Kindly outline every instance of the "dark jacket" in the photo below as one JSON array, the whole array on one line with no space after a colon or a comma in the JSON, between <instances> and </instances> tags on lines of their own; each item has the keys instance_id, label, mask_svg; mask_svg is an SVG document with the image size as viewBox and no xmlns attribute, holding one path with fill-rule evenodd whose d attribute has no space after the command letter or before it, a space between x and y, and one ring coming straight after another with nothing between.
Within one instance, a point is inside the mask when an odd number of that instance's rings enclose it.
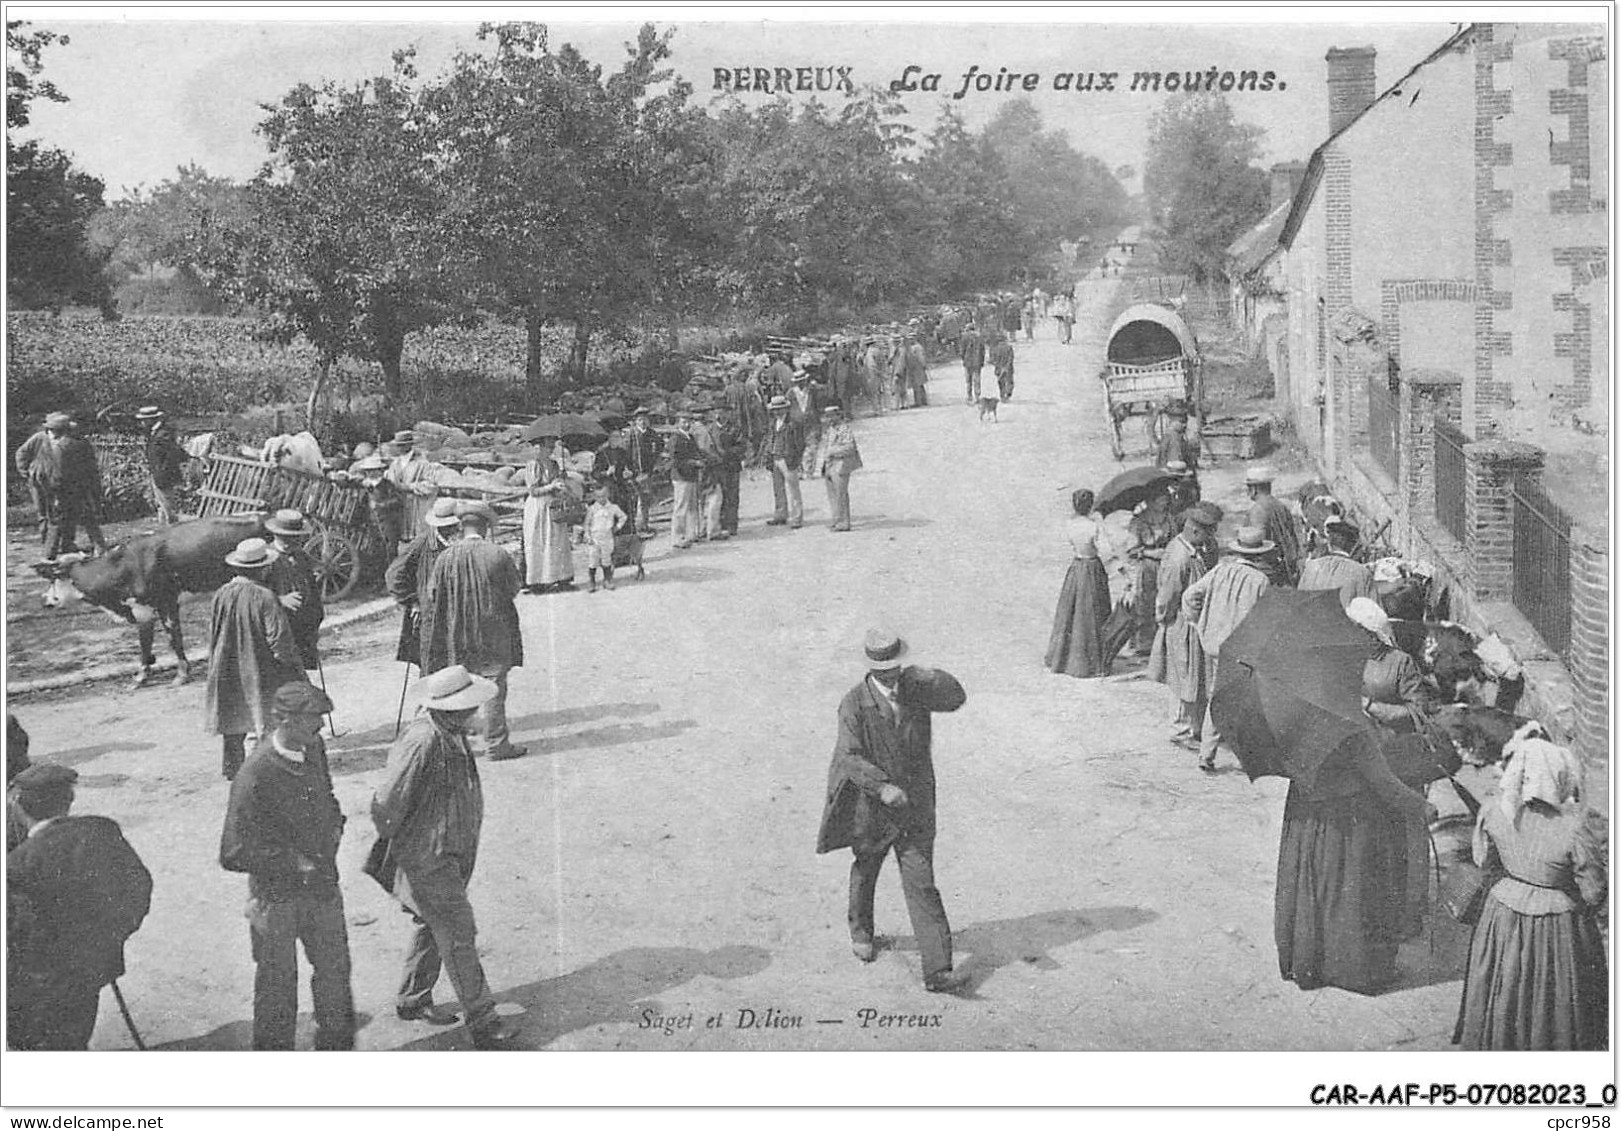
<instances>
[{"instance_id":1,"label":"dark jacket","mask_svg":"<svg viewBox=\"0 0 1621 1131\"><path fill-rule=\"evenodd\" d=\"M321 582L315 577L314 564L302 548L295 546L286 551L272 564L268 578L270 587L278 599L295 592L304 597L299 610L285 610L305 670L315 669L319 662L318 638L324 615Z\"/></svg>"},{"instance_id":2,"label":"dark jacket","mask_svg":"<svg viewBox=\"0 0 1621 1131\"><path fill-rule=\"evenodd\" d=\"M628 458L632 470L639 475L650 475L656 470L663 450L663 445L660 435L651 428L644 432L639 432L632 428L628 434Z\"/></svg>"},{"instance_id":3,"label":"dark jacket","mask_svg":"<svg viewBox=\"0 0 1621 1131\"><path fill-rule=\"evenodd\" d=\"M976 333L965 333L960 340L961 356L965 368L970 370L983 368L986 358L986 348L984 339Z\"/></svg>"},{"instance_id":4,"label":"dark jacket","mask_svg":"<svg viewBox=\"0 0 1621 1131\"><path fill-rule=\"evenodd\" d=\"M694 436L677 431L669 435L666 448L666 454L670 462L672 479L677 481L696 482L700 480L705 462L702 452Z\"/></svg>"},{"instance_id":5,"label":"dark jacket","mask_svg":"<svg viewBox=\"0 0 1621 1131\"><path fill-rule=\"evenodd\" d=\"M796 422L789 418L782 429L778 431L773 421L767 424L762 444L762 449L768 461L782 458L791 466L799 464L802 460L805 447L804 431Z\"/></svg>"},{"instance_id":6,"label":"dark jacket","mask_svg":"<svg viewBox=\"0 0 1621 1131\"><path fill-rule=\"evenodd\" d=\"M228 871L248 873L253 897L281 902L309 890L336 889L338 882L336 854L346 820L334 795L324 743L318 737L301 766L276 752L271 736L264 737L233 780L220 843L220 865ZM300 855L316 865L312 872L302 873L298 866Z\"/></svg>"},{"instance_id":7,"label":"dark jacket","mask_svg":"<svg viewBox=\"0 0 1621 1131\"><path fill-rule=\"evenodd\" d=\"M183 467L190 457L179 444L172 429L166 423L150 430L145 440L145 458L155 486L166 490L179 485L183 477Z\"/></svg>"},{"instance_id":8,"label":"dark jacket","mask_svg":"<svg viewBox=\"0 0 1621 1131\"><path fill-rule=\"evenodd\" d=\"M845 695L838 708L838 734L830 768L826 800L817 843L819 854L849 846L862 855L881 850L903 834L915 840L932 840L935 833L935 784L931 747L931 713L955 711L967 700L961 684L947 672L919 667L904 668L898 686L899 720L894 722L868 677ZM883 805L878 797L885 783L896 785L907 794L908 804L894 808Z\"/></svg>"},{"instance_id":9,"label":"dark jacket","mask_svg":"<svg viewBox=\"0 0 1621 1131\"><path fill-rule=\"evenodd\" d=\"M421 671L424 675L458 663L478 672L488 666L521 667L524 659L521 631L515 598L522 589L522 580L510 554L491 541L464 537L438 554L427 586L420 596L422 614L420 628Z\"/></svg>"},{"instance_id":10,"label":"dark jacket","mask_svg":"<svg viewBox=\"0 0 1621 1131\"><path fill-rule=\"evenodd\" d=\"M124 942L139 928L150 908L152 877L115 822L102 816L66 816L54 819L28 837L7 856L8 895L19 902L28 929L7 941L17 972L61 975L105 985L124 973Z\"/></svg>"},{"instance_id":11,"label":"dark jacket","mask_svg":"<svg viewBox=\"0 0 1621 1131\"><path fill-rule=\"evenodd\" d=\"M435 529L426 525L415 540L390 563L385 572L385 586L388 593L402 608L402 628L396 651L396 661L420 665L420 643L417 620L421 596L426 590L437 557L444 548Z\"/></svg>"}]
</instances>

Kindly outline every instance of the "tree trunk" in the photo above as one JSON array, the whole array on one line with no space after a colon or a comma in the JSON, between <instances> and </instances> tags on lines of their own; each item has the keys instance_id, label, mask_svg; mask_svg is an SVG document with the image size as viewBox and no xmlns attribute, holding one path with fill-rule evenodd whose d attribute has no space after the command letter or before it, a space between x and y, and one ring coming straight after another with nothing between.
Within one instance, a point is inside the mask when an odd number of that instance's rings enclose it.
<instances>
[{"instance_id":1,"label":"tree trunk","mask_svg":"<svg viewBox=\"0 0 1621 1131\"><path fill-rule=\"evenodd\" d=\"M526 389L531 398L537 402L545 396L545 375L543 369L543 358L545 319L543 313L539 308L531 306L525 310L525 322L527 341L525 376Z\"/></svg>"},{"instance_id":2,"label":"tree trunk","mask_svg":"<svg viewBox=\"0 0 1621 1131\"><path fill-rule=\"evenodd\" d=\"M589 322L583 319L575 323L574 336L571 346L568 367L571 381L575 383L583 383L586 376L589 345L593 330Z\"/></svg>"},{"instance_id":3,"label":"tree trunk","mask_svg":"<svg viewBox=\"0 0 1621 1131\"><path fill-rule=\"evenodd\" d=\"M313 434L317 433L316 417L319 400L325 389L335 358L330 355L323 355L318 362L315 376L306 402L305 428Z\"/></svg>"},{"instance_id":4,"label":"tree trunk","mask_svg":"<svg viewBox=\"0 0 1621 1131\"><path fill-rule=\"evenodd\" d=\"M385 403L392 405L398 405L403 397L402 363L404 340L404 334L391 334L377 341L378 358L383 371Z\"/></svg>"}]
</instances>

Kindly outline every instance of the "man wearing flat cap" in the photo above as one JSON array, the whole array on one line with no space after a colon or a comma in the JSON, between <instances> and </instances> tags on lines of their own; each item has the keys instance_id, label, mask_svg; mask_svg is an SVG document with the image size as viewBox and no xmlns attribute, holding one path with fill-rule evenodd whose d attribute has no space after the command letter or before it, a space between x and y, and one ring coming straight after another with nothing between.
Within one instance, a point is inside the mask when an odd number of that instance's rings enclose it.
<instances>
[{"instance_id":1,"label":"man wearing flat cap","mask_svg":"<svg viewBox=\"0 0 1621 1131\"><path fill-rule=\"evenodd\" d=\"M147 428L144 444L144 451L149 477L159 521L167 525L179 521L180 513L176 492L183 480L183 470L190 456L180 444L164 410L154 404L138 409L135 419Z\"/></svg>"},{"instance_id":2,"label":"man wearing flat cap","mask_svg":"<svg viewBox=\"0 0 1621 1131\"><path fill-rule=\"evenodd\" d=\"M869 631L864 642L865 679L845 695L838 708L838 729L817 845L818 854L850 846L854 855L850 875L848 915L852 952L864 963L875 959L874 898L882 863L894 851L911 922L921 956L924 985L930 992L955 992L967 983L967 973L953 968L951 930L933 874L933 849L936 830L935 779L932 758L932 713L956 711L967 699L957 679L942 670L902 665L908 646L892 631Z\"/></svg>"},{"instance_id":3,"label":"man wearing flat cap","mask_svg":"<svg viewBox=\"0 0 1621 1131\"><path fill-rule=\"evenodd\" d=\"M1359 539L1359 530L1338 516L1330 516L1324 526L1328 547L1324 554L1306 561L1302 566L1298 586L1300 590L1336 590L1343 608L1348 607L1353 600L1359 597L1377 602L1377 591L1370 568L1351 557Z\"/></svg>"},{"instance_id":4,"label":"man wearing flat cap","mask_svg":"<svg viewBox=\"0 0 1621 1131\"><path fill-rule=\"evenodd\" d=\"M1275 544L1279 556L1278 569L1281 580L1287 584L1293 584L1299 575L1301 557L1299 540L1293 515L1287 505L1272 494L1273 475L1270 469L1263 467L1252 467L1246 470L1245 480L1246 488L1251 501L1246 524L1261 529L1265 538Z\"/></svg>"},{"instance_id":5,"label":"man wearing flat cap","mask_svg":"<svg viewBox=\"0 0 1621 1131\"><path fill-rule=\"evenodd\" d=\"M400 901L413 920L414 930L395 1002L400 1019L438 1025L455 1023L455 1012L435 1004L432 993L443 968L463 1011L461 1018L476 1049L501 1049L511 1038L499 1020L476 946L476 921L466 892L478 854L483 812L481 783L468 734L477 711L496 696L495 685L458 664L440 669L424 677L417 687L422 711L390 749L384 777L370 802L379 840L364 869Z\"/></svg>"},{"instance_id":6,"label":"man wearing flat cap","mask_svg":"<svg viewBox=\"0 0 1621 1131\"><path fill-rule=\"evenodd\" d=\"M334 794L321 730L323 718L334 706L324 692L305 682L284 684L273 696L274 730L262 739L233 782L221 837L219 857L223 869L248 874L250 944L255 966L252 1048L257 1051L293 1049L298 1000L298 948L301 943L311 968L311 996L316 1027L315 1049L348 1050L354 1047L355 1018L350 977L351 964L336 855L346 820Z\"/></svg>"},{"instance_id":7,"label":"man wearing flat cap","mask_svg":"<svg viewBox=\"0 0 1621 1131\"><path fill-rule=\"evenodd\" d=\"M464 502L460 507L461 537L438 555L422 599L421 636L421 671L425 675L456 664L491 682L497 691L479 710L467 732L473 754L497 761L521 757L527 750L510 742L506 711L509 669L523 666L524 652L516 600L523 583L512 557L492 540L495 524L494 509L482 502Z\"/></svg>"},{"instance_id":8,"label":"man wearing flat cap","mask_svg":"<svg viewBox=\"0 0 1621 1131\"><path fill-rule=\"evenodd\" d=\"M1156 632L1150 656L1149 670L1152 677L1168 686L1173 695L1172 741L1189 749L1197 749L1201 738L1208 690L1204 681L1204 655L1195 622L1182 614L1182 595L1208 571L1207 554L1213 545L1222 511L1212 503L1200 502L1183 512L1183 531L1170 541L1158 569L1154 611Z\"/></svg>"},{"instance_id":9,"label":"man wearing flat cap","mask_svg":"<svg viewBox=\"0 0 1621 1131\"><path fill-rule=\"evenodd\" d=\"M12 783L17 804L30 824L27 837L7 855L7 1037L10 1047L22 1050L86 1050L95 1027L101 990L124 973L124 944L143 922L151 905L152 877L115 822L102 816L70 815L77 773L68 767L42 762L23 771Z\"/></svg>"},{"instance_id":10,"label":"man wearing flat cap","mask_svg":"<svg viewBox=\"0 0 1621 1131\"><path fill-rule=\"evenodd\" d=\"M1276 548L1259 527L1245 526L1239 529L1224 558L1183 592L1182 616L1196 624L1205 660L1205 691L1208 699L1214 697L1222 644L1271 585L1265 567L1265 560ZM1214 773L1216 756L1222 740L1207 705L1199 748L1199 770Z\"/></svg>"},{"instance_id":11,"label":"man wearing flat cap","mask_svg":"<svg viewBox=\"0 0 1621 1131\"><path fill-rule=\"evenodd\" d=\"M222 735L222 774L232 781L246 758L247 736L270 733L272 696L283 683L305 680L303 663L288 615L269 587L269 571L278 555L274 547L258 538L244 540L224 560L236 575L217 590L212 600L210 648L205 700L205 720L208 733Z\"/></svg>"},{"instance_id":12,"label":"man wearing flat cap","mask_svg":"<svg viewBox=\"0 0 1621 1131\"><path fill-rule=\"evenodd\" d=\"M83 526L93 546L103 554L109 548L99 526L102 486L95 450L88 441L74 434L72 417L62 412L52 412L46 417L42 431L29 438L15 453L16 470L30 485L45 525L46 558L53 559L75 549L78 527Z\"/></svg>"},{"instance_id":13,"label":"man wearing flat cap","mask_svg":"<svg viewBox=\"0 0 1621 1131\"><path fill-rule=\"evenodd\" d=\"M316 575L314 563L304 549L314 530L301 511L285 508L274 513L265 523L266 530L273 536L273 546L277 556L270 569L268 581L279 602L286 611L304 670L313 670L319 667L319 634L324 615L322 584Z\"/></svg>"}]
</instances>

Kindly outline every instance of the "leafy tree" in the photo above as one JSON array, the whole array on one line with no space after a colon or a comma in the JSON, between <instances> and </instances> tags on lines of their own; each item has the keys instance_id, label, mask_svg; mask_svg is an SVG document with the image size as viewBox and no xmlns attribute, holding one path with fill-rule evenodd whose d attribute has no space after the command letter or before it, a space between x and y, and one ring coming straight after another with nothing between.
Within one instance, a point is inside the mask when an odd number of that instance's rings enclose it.
<instances>
[{"instance_id":1,"label":"leafy tree","mask_svg":"<svg viewBox=\"0 0 1621 1131\"><path fill-rule=\"evenodd\" d=\"M246 186L231 179L212 176L196 165L188 165L152 189L127 190L127 198L108 207L91 223L90 242L106 249L109 256L108 272L115 285L155 279L164 271L172 271L175 278L165 281L192 309L216 314L226 307L221 300L230 289L231 280L225 277L225 267L231 263L231 243L251 221L251 200Z\"/></svg>"},{"instance_id":2,"label":"leafy tree","mask_svg":"<svg viewBox=\"0 0 1621 1131\"><path fill-rule=\"evenodd\" d=\"M1041 252L1040 241L1019 227L1011 184L1003 160L982 134L972 134L957 111L948 105L927 138L927 148L916 164L915 178L921 194L922 240L929 256L922 272L941 296L950 297L976 290L1002 286Z\"/></svg>"},{"instance_id":3,"label":"leafy tree","mask_svg":"<svg viewBox=\"0 0 1621 1131\"><path fill-rule=\"evenodd\" d=\"M1222 271L1225 248L1266 213L1269 180L1257 164L1262 129L1236 121L1228 102L1220 94L1173 95L1155 113L1151 121L1144 186L1162 264L1172 271L1190 274L1201 281Z\"/></svg>"},{"instance_id":4,"label":"leafy tree","mask_svg":"<svg viewBox=\"0 0 1621 1131\"><path fill-rule=\"evenodd\" d=\"M449 199L451 215L475 263L479 300L521 318L527 330L526 384L537 397L544 391L544 329L553 323L571 324L575 332L569 372L581 377L591 336L599 329L620 327L650 307L672 319L707 278L702 251L714 235L705 203L703 132L689 101L690 87L665 67L671 34L644 25L620 68L608 75L568 43L553 51L546 27L535 22L482 25L479 38L495 40L494 55L461 54L434 95L434 135L457 172Z\"/></svg>"},{"instance_id":5,"label":"leafy tree","mask_svg":"<svg viewBox=\"0 0 1621 1131\"><path fill-rule=\"evenodd\" d=\"M40 78L44 48L69 42L67 37L46 30L28 32L23 21L6 22L7 54L7 296L15 307L58 310L64 303L77 302L99 306L105 318L117 317L103 270L107 256L86 238L90 221L103 207L104 182L76 167L68 154L37 139L18 140L17 133L31 123L31 105L36 98L65 103L68 98L48 80Z\"/></svg>"},{"instance_id":6,"label":"leafy tree","mask_svg":"<svg viewBox=\"0 0 1621 1131\"><path fill-rule=\"evenodd\" d=\"M257 128L272 156L248 188L249 223L219 228L220 248L208 241L186 245L199 271L262 312L264 334L276 341L303 335L318 351L318 371L308 399L311 416L333 364L345 354L381 364L386 398L396 402L402 395L401 362L406 336L453 314L458 297L458 240L447 226L443 204L445 167L434 146L410 50L395 52L393 72L350 86L301 84L273 106Z\"/></svg>"}]
</instances>

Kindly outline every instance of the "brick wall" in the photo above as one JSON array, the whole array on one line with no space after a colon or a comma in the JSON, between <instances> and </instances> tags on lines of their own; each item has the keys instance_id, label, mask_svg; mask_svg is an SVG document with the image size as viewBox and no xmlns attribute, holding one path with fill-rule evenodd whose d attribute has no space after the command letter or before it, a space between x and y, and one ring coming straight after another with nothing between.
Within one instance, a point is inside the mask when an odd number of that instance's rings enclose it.
<instances>
[{"instance_id":1,"label":"brick wall","mask_svg":"<svg viewBox=\"0 0 1621 1131\"><path fill-rule=\"evenodd\" d=\"M1496 217L1513 209L1512 193L1497 189L1496 170L1512 165L1513 146L1496 141L1496 121L1513 112L1513 91L1498 88L1495 68L1513 58L1513 42L1496 43L1493 25L1480 25L1473 40L1475 55L1475 212L1476 216L1475 281L1477 285L1475 375L1470 431L1479 438L1497 434L1500 415L1512 402L1511 383L1495 378L1495 358L1512 354L1511 336L1496 329L1495 311L1512 305L1512 295L1495 287L1497 268L1513 265L1511 241L1498 238Z\"/></svg>"},{"instance_id":2,"label":"brick wall","mask_svg":"<svg viewBox=\"0 0 1621 1131\"><path fill-rule=\"evenodd\" d=\"M1577 528L1572 530L1571 557L1572 580L1571 599L1572 624L1568 663L1575 689L1576 743L1578 751L1591 759L1608 757L1609 695L1609 539L1607 529Z\"/></svg>"}]
</instances>

